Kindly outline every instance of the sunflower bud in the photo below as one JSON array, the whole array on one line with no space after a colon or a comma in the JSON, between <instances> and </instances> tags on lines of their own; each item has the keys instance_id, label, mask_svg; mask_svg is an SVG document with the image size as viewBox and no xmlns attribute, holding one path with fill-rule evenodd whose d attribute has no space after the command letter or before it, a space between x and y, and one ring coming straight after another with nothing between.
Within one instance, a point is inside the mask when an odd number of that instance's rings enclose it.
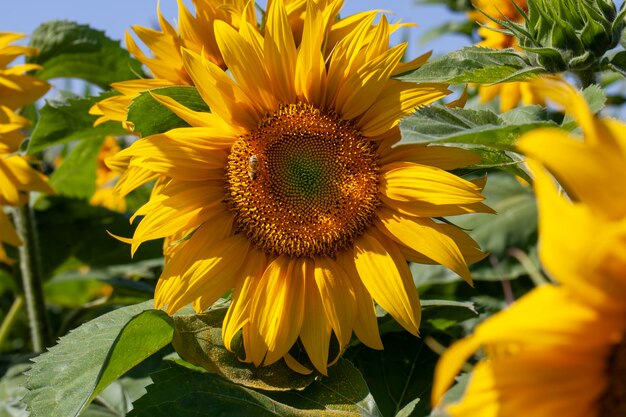
<instances>
[{"instance_id":1,"label":"sunflower bud","mask_svg":"<svg viewBox=\"0 0 626 417\"><path fill-rule=\"evenodd\" d=\"M520 39L519 46L530 53L532 59L551 72L574 71L585 71L596 67L604 54L618 44L624 26L625 6L618 12L613 0L527 0L528 13L524 15L526 24L522 25L510 21L502 22L505 27Z\"/></svg>"}]
</instances>

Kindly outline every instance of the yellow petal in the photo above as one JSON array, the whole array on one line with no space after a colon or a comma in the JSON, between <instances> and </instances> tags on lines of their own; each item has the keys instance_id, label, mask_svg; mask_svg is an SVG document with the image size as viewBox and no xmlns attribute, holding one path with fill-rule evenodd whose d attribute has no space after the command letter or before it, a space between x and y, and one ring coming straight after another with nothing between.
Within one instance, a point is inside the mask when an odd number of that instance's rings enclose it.
<instances>
[{"instance_id":1,"label":"yellow petal","mask_svg":"<svg viewBox=\"0 0 626 417\"><path fill-rule=\"evenodd\" d=\"M8 217L0 207L0 243L7 243L15 247L22 246L22 241L16 232L11 222Z\"/></svg>"},{"instance_id":2,"label":"yellow petal","mask_svg":"<svg viewBox=\"0 0 626 417\"><path fill-rule=\"evenodd\" d=\"M321 51L325 33L323 29L323 17L318 7L312 2L307 2L307 17L304 22L304 29L301 43L297 58L295 74L296 80L295 88L299 99L316 106L322 106L325 100L326 80L326 70L323 56Z\"/></svg>"},{"instance_id":3,"label":"yellow petal","mask_svg":"<svg viewBox=\"0 0 626 417\"><path fill-rule=\"evenodd\" d=\"M396 162L409 162L436 167L445 170L451 170L475 164L480 162L482 158L475 153L461 148L444 146L429 146L421 144L408 144L406 145L400 145L393 148L381 155L380 164L382 166Z\"/></svg>"},{"instance_id":4,"label":"yellow petal","mask_svg":"<svg viewBox=\"0 0 626 417\"><path fill-rule=\"evenodd\" d=\"M250 102L254 103L257 110L260 114L276 111L277 103L272 90L270 78L263 64L263 57L257 54L258 51L249 43L233 28L228 24L219 20L215 22L215 32L216 38L225 62L241 90L249 97Z\"/></svg>"},{"instance_id":5,"label":"yellow petal","mask_svg":"<svg viewBox=\"0 0 626 417\"><path fill-rule=\"evenodd\" d=\"M305 277L306 284L305 293L304 319L302 325L300 337L309 358L316 369L324 375L327 375L327 370L331 330L328 315L325 311L325 306L323 300L325 294L321 294L311 267Z\"/></svg>"},{"instance_id":6,"label":"yellow petal","mask_svg":"<svg viewBox=\"0 0 626 417\"><path fill-rule=\"evenodd\" d=\"M384 166L386 170L381 173L381 179L379 185L379 192L391 199L403 202L424 202L434 204L467 204L481 202L485 197L480 194L479 187L472 183L440 169L433 167L406 162L398 162Z\"/></svg>"},{"instance_id":7,"label":"yellow petal","mask_svg":"<svg viewBox=\"0 0 626 417\"><path fill-rule=\"evenodd\" d=\"M355 293L348 275L336 261L326 257L320 257L315 259L315 281L317 284L326 316L340 343L341 348L345 347L349 342L352 334L352 328L355 320L356 304Z\"/></svg>"},{"instance_id":8,"label":"yellow petal","mask_svg":"<svg viewBox=\"0 0 626 417\"><path fill-rule=\"evenodd\" d=\"M187 248L194 251L195 256L192 263L184 262L179 262L177 257L182 251L176 251L165 268L163 275L179 276L180 286L178 291L168 294L167 311L170 314L179 310L186 305L199 298L203 298L203 304L210 305L222 296L225 292L234 287L236 277L241 265L238 261L246 257L250 243L248 239L240 236L230 237L216 243L213 237L208 237L209 243L207 244L203 241L208 238L202 234L193 243L193 249ZM196 234L204 232L201 227Z\"/></svg>"},{"instance_id":9,"label":"yellow petal","mask_svg":"<svg viewBox=\"0 0 626 417\"><path fill-rule=\"evenodd\" d=\"M424 106L444 97L450 93L445 85L437 84L418 84L393 80L389 80L378 100L368 109L357 124L357 126L366 137L374 137L382 134L397 125L401 118L411 113L420 106Z\"/></svg>"},{"instance_id":10,"label":"yellow petal","mask_svg":"<svg viewBox=\"0 0 626 417\"><path fill-rule=\"evenodd\" d=\"M468 267L458 242L454 240L451 229L455 226L437 224L429 218L409 217L381 207L377 212L378 219L377 226L380 230L390 235L393 239L406 246L445 266L458 274L471 284L472 282ZM469 236L465 243L466 245L468 240L474 244L466 248L466 252L475 251L481 252L477 245ZM459 235L464 233L457 229Z\"/></svg>"},{"instance_id":11,"label":"yellow petal","mask_svg":"<svg viewBox=\"0 0 626 417\"><path fill-rule=\"evenodd\" d=\"M372 297L363 284L356 269L354 258L352 251L346 251L337 255L337 260L346 272L351 282L355 292L356 312L353 328L354 332L361 342L371 348L381 350L383 347L379 332L374 303Z\"/></svg>"},{"instance_id":12,"label":"yellow petal","mask_svg":"<svg viewBox=\"0 0 626 417\"><path fill-rule=\"evenodd\" d=\"M264 253L256 249L251 248L239 274L232 297L231 304L224 319L222 329L222 339L225 347L231 351L231 342L236 333L249 321L251 302L258 283L266 267L266 257Z\"/></svg>"},{"instance_id":13,"label":"yellow petal","mask_svg":"<svg viewBox=\"0 0 626 417\"><path fill-rule=\"evenodd\" d=\"M258 125L259 115L248 97L241 89L220 67L191 51L183 48L183 60L187 71L193 80L201 96L209 106L212 112L224 120L247 129L253 129Z\"/></svg>"},{"instance_id":14,"label":"yellow petal","mask_svg":"<svg viewBox=\"0 0 626 417\"><path fill-rule=\"evenodd\" d=\"M418 295L408 266L394 243L387 239L382 242L376 238L368 231L355 241L354 246L355 265L362 282L377 303L390 314L408 331L415 335L418 334L421 313Z\"/></svg>"},{"instance_id":15,"label":"yellow petal","mask_svg":"<svg viewBox=\"0 0 626 417\"><path fill-rule=\"evenodd\" d=\"M272 7L268 10L267 17L264 50L266 59L265 63L279 103L295 103L296 94L295 85L295 69L297 57L297 53L295 44L285 8L283 0L273 0Z\"/></svg>"},{"instance_id":16,"label":"yellow petal","mask_svg":"<svg viewBox=\"0 0 626 417\"><path fill-rule=\"evenodd\" d=\"M280 256L269 264L262 278L254 297L251 309L250 323L261 335L267 348L267 354L262 363L268 365L274 363L284 356L296 341L300 332L304 315L305 293L305 270L306 264L303 259Z\"/></svg>"}]
</instances>

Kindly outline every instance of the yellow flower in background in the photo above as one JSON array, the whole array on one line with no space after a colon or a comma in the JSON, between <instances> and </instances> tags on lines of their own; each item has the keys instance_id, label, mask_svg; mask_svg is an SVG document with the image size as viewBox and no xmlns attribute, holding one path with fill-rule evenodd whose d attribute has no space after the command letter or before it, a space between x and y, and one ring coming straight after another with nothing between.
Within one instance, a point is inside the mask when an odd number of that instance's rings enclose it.
<instances>
[{"instance_id":1,"label":"yellow flower in background","mask_svg":"<svg viewBox=\"0 0 626 417\"><path fill-rule=\"evenodd\" d=\"M126 212L126 201L124 197L119 195L114 189L117 180L120 174L112 170L105 164L105 160L119 152L121 149L115 137L111 136L107 136L97 157L98 166L96 172L96 190L89 203L94 206L101 206L113 211L122 212Z\"/></svg>"},{"instance_id":2,"label":"yellow flower in background","mask_svg":"<svg viewBox=\"0 0 626 417\"><path fill-rule=\"evenodd\" d=\"M444 354L437 368L433 397L434 403L439 400L468 357L482 347L486 356L475 368L464 397L460 403L449 406L447 410L452 416L615 417L626 415L626 272L626 135L626 123L594 117L580 93L562 81L540 79L530 84L536 93L559 104L575 117L584 135L582 139L558 129L539 129L526 134L519 141L518 148L526 154L535 177L535 187L539 206L540 258L546 270L561 286L546 286L535 289L510 308L479 325L473 335L456 343ZM562 192L555 184L554 177L560 181Z\"/></svg>"},{"instance_id":3,"label":"yellow flower in background","mask_svg":"<svg viewBox=\"0 0 626 417\"><path fill-rule=\"evenodd\" d=\"M24 64L8 67L15 59L22 55L30 56L36 53L36 49L28 47L15 45L10 44L25 37L25 35L14 33L6 33L0 32L0 105L10 109L15 110L29 104L33 103L47 92L49 88L49 84L25 73L41 67L34 64Z\"/></svg>"},{"instance_id":4,"label":"yellow flower in background","mask_svg":"<svg viewBox=\"0 0 626 417\"><path fill-rule=\"evenodd\" d=\"M30 124L28 120L16 114L14 110L32 103L42 96L49 89L49 85L45 82L24 73L40 66L29 64L19 65L8 68L8 65L21 55L31 55L37 52L32 48L10 44L24 37L24 35L12 33L0 33L0 262L10 262L2 245L7 244L14 246L20 246L21 242L4 211L2 206L23 206L28 200L28 191L38 191L46 193L53 193L45 176L31 167L27 159L17 153L24 136L21 130Z\"/></svg>"},{"instance_id":5,"label":"yellow flower in background","mask_svg":"<svg viewBox=\"0 0 626 417\"><path fill-rule=\"evenodd\" d=\"M477 9L468 13L469 17L481 25L478 33L483 39L477 46L494 49L518 48L517 38L500 32L504 28L487 17L486 14L497 19L508 19L515 22L522 23L523 17L514 6L513 0L473 0L473 5ZM529 87L527 82L510 82L500 84L479 86L479 95L481 103L486 103L499 96L500 101L500 111L505 112L514 108L521 102L526 105L537 104L544 104L541 98ZM515 2L522 10L527 11L528 6L525 0L515 0Z\"/></svg>"},{"instance_id":6,"label":"yellow flower in background","mask_svg":"<svg viewBox=\"0 0 626 417\"><path fill-rule=\"evenodd\" d=\"M417 335L420 321L419 299L406 261L446 265L470 282L467 265L485 257L474 241L457 227L436 222L431 217L490 211L482 202L482 181L469 182L444 171L478 162L475 154L460 149L417 145L392 146L400 139L398 124L402 117L450 93L444 85L404 83L389 78L400 62L406 43L389 49L389 26L384 16L376 26L374 11L329 52L323 49L334 15L310 0L307 5L301 44L297 49L283 1L275 0L269 8L264 38L247 21L237 30L218 20L215 25L216 41L233 78L211 61L189 50L183 50L184 67L213 113L195 112L167 97L155 95L157 100L193 126L141 139L106 162L114 169L125 171L118 187L125 192L147 181L132 168L150 171L159 178L149 201L134 214L143 217L131 240L133 252L144 241L166 237L166 264L155 293L155 305L172 314L191 302L198 312L204 311L229 289L235 288L223 328L223 342L228 349L234 336L241 329L248 361L258 366L271 364L284 357L290 366L302 372L308 371L288 352L299 340L316 369L326 374L331 337L335 337L343 350L354 332L368 346L382 349L372 298L410 332Z\"/></svg>"}]
</instances>

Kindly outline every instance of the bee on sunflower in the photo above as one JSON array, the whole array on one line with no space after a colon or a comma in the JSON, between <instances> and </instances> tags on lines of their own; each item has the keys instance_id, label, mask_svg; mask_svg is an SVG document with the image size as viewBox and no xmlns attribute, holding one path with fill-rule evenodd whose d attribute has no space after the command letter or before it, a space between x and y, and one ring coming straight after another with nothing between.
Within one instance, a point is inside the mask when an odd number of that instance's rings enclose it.
<instances>
[{"instance_id":1,"label":"bee on sunflower","mask_svg":"<svg viewBox=\"0 0 626 417\"><path fill-rule=\"evenodd\" d=\"M482 203L484 180L467 181L446 171L479 162L472 152L450 147L396 144L401 139L399 121L419 107L427 105L449 94L446 85L403 82L390 78L400 67L406 44L389 48L390 25L384 16L374 25L377 12L370 12L327 51L339 1L319 2L307 1L300 43L296 43L284 1L274 0L269 7L264 34L243 18L238 30L220 20L215 21L215 39L230 75L207 57L185 48L181 51L185 69L212 113L194 111L168 97L153 94L154 98L192 126L142 138L106 162L123 174L117 187L123 194L156 177L151 199L133 217L143 216L131 240L133 253L146 240L165 238L165 267L156 289L155 306L172 314L191 303L201 313L232 288L232 301L223 324L223 342L228 349L236 332L242 331L247 361L259 366L272 364L283 358L290 367L303 373L310 372L301 362L309 362L323 375L336 358L328 356L331 338L345 349L353 333L367 346L383 348L377 327L374 300L410 332L418 335L421 304L406 261L445 265L471 283L468 265L486 256L471 238L455 226L438 222L432 218L491 210ZM309 361L300 361L289 353L297 342L305 349ZM135 168L148 172L148 176L136 175Z\"/></svg>"}]
</instances>

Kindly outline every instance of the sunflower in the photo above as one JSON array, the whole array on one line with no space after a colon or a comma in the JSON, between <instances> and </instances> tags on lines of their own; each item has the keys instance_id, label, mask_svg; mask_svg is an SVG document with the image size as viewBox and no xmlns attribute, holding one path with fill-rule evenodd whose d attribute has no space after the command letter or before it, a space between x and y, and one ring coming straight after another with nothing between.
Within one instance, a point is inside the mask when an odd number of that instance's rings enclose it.
<instances>
[{"instance_id":1,"label":"sunflower","mask_svg":"<svg viewBox=\"0 0 626 417\"><path fill-rule=\"evenodd\" d=\"M8 65L21 55L29 56L35 54L37 50L29 47L14 45L10 44L25 37L25 35L14 33L4 33L0 32L0 105L14 110L34 102L46 93L49 88L49 84L25 73L40 68L40 66L33 64L28 64L16 65L9 68Z\"/></svg>"},{"instance_id":2,"label":"sunflower","mask_svg":"<svg viewBox=\"0 0 626 417\"><path fill-rule=\"evenodd\" d=\"M514 6L512 0L473 0L473 4L476 10L468 12L469 18L481 25L477 33L484 39L476 45L487 48L496 49L517 48L519 44L516 37L500 32L505 28L490 19L486 15L499 19L507 19L519 23L523 22L524 18ZM526 105L535 104L544 104L540 97L536 95L526 82L510 82L492 85L480 85L479 90L480 103L486 103L497 97L500 97L500 109L502 113L514 108L521 102ZM525 0L516 0L515 2L520 9L527 11L528 7Z\"/></svg>"},{"instance_id":3,"label":"sunflower","mask_svg":"<svg viewBox=\"0 0 626 417\"><path fill-rule=\"evenodd\" d=\"M444 171L478 162L475 154L460 149L417 145L392 146L401 138L398 123L403 116L450 93L444 85L401 82L389 78L401 60L406 43L389 49L389 26L384 16L374 25L375 12L336 44L331 53L324 50L333 15L313 1L308 1L300 47L296 47L283 0L275 0L269 8L264 38L246 21L238 31L218 20L215 24L216 39L232 78L212 62L190 50L183 50L184 66L213 113L193 112L170 98L154 94L156 99L193 126L143 138L107 161L110 167L124 172L120 186L125 192L146 181L145 177L135 177L133 167L151 171L159 177L149 202L134 214L143 217L130 242L134 251L143 241L166 237L166 264L156 289L155 305L171 314L191 303L198 312L204 311L229 289L235 289L223 326L223 342L228 349L235 334L242 329L247 360L258 366L269 365L283 358L292 368L307 372L288 351L297 343L304 348L314 368L325 374L329 360L329 344L333 336L343 349L353 333L369 347L383 348L377 328L373 299L410 332L417 335L420 321L419 299L406 261L442 264L471 281L467 265L484 257L476 243L458 228L430 218L489 210L482 202L483 180L468 181Z\"/></svg>"},{"instance_id":4,"label":"sunflower","mask_svg":"<svg viewBox=\"0 0 626 417\"><path fill-rule=\"evenodd\" d=\"M107 136L98 154L97 159L98 166L96 170L96 190L89 203L94 206L101 206L113 211L125 212L127 207L125 198L114 191L114 186L116 181L119 177L119 173L111 170L105 163L105 159L116 154L121 148L114 136Z\"/></svg>"},{"instance_id":5,"label":"sunflower","mask_svg":"<svg viewBox=\"0 0 626 417\"><path fill-rule=\"evenodd\" d=\"M49 193L53 192L47 182L46 177L31 167L27 159L17 154L18 148L24 137L21 130L30 124L27 119L15 113L15 109L30 104L42 96L49 88L48 84L29 75L23 73L40 67L36 65L27 64L6 68L10 63L21 55L31 55L36 53L36 49L9 44L24 37L24 35L12 33L0 33L0 262L10 262L2 245L7 244L14 246L20 246L21 242L4 211L3 206L22 206L28 201L28 191L37 191Z\"/></svg>"},{"instance_id":6,"label":"sunflower","mask_svg":"<svg viewBox=\"0 0 626 417\"><path fill-rule=\"evenodd\" d=\"M581 95L567 84L554 80L539 80L531 84L538 94L561 105L575 117L584 134L584 140L557 129L542 129L531 132L521 138L518 146L528 157L534 175L540 218L540 257L545 268L562 286L547 285L531 291L508 310L498 314L479 326L473 335L455 344L444 354L437 368L433 395L436 402L469 356L482 346L487 357L476 366L464 397L460 403L447 407L452 416L528 416L614 417L626 415L626 262L626 156L625 123L594 117ZM549 173L558 179L570 198L560 193Z\"/></svg>"}]
</instances>

